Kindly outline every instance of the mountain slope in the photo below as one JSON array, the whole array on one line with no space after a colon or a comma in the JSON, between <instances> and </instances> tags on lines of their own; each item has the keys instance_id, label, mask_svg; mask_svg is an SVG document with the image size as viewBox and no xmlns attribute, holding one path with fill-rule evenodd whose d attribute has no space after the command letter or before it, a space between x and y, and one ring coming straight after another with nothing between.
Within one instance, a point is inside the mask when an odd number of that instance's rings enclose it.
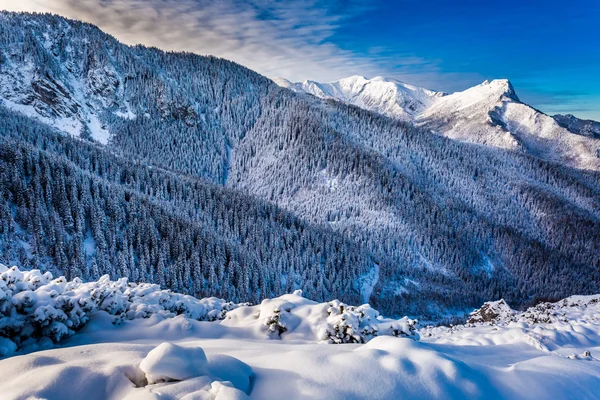
<instances>
[{"instance_id":1,"label":"mountain slope","mask_svg":"<svg viewBox=\"0 0 600 400\"><path fill-rule=\"evenodd\" d=\"M168 168L200 176L221 184L227 177L229 148L242 136L260 113L261 102L272 86L269 80L245 68L214 57L202 58L189 54L165 53L156 49L124 46L92 25L51 16L32 16L25 14L0 13L0 61L0 93L4 106L39 120L73 136L92 139L103 144L110 142L115 147Z\"/></svg>"},{"instance_id":2,"label":"mountain slope","mask_svg":"<svg viewBox=\"0 0 600 400\"><path fill-rule=\"evenodd\" d=\"M321 98L332 98L394 118L416 123L433 132L453 139L507 149L522 151L543 159L583 169L600 170L600 128L592 121L583 121L572 117L551 117L521 102L509 81L503 79L486 82L461 92L457 92L449 95L412 86L394 80L377 77L370 80L360 77L352 77L326 84L310 81L292 83L280 78L273 80L278 84L298 92L309 93Z\"/></svg>"},{"instance_id":3,"label":"mountain slope","mask_svg":"<svg viewBox=\"0 0 600 400\"><path fill-rule=\"evenodd\" d=\"M597 172L572 169L513 151L467 144L432 134L425 128L342 103L294 93L237 64L214 58L122 45L93 26L48 15L0 13L0 78L10 83L2 94L4 110L1 137L7 150L16 146L24 154L49 154L42 169L34 156L12 161L13 153L6 153L3 179L11 189L3 198L3 220L9 233L2 244L11 250L2 261L9 263L17 256L23 265L35 264L40 257L48 267L63 265L77 254L80 268L92 267L99 242L115 253L103 258L102 268L119 271L124 263L129 270L164 270L169 287L177 287L187 280L184 266L193 264L200 253L205 276L199 285L204 296L228 286L231 299L254 301L287 289L314 287L314 297L366 298L389 315L405 312L433 315L502 296L515 307L541 297L564 297L573 293L599 292L600 234L600 178ZM64 176L77 175L80 190L109 178L104 187L115 189L115 195L94 197L103 224L73 242L73 209L89 210L86 196L71 196L63 186ZM46 207L42 226L63 225L69 229L44 231L46 243L35 257L27 250L37 241L38 210ZM126 240L122 232L140 208L148 223ZM82 145L86 150L76 166L49 180L47 171L65 171ZM26 191L29 183L38 180L51 188L31 194ZM176 232L170 232L164 212L179 218ZM128 192L152 200L127 205ZM65 117L79 123L80 133L64 125ZM109 135L106 143L95 131L98 126ZM212 212L196 216L205 202ZM204 184L221 194L207 196ZM160 278L155 273L144 276L152 282ZM36 135L18 127L36 127ZM151 243L140 239L153 231ZM52 250L62 243L66 254ZM87 212L90 227L95 214ZM297 218L291 229L287 218ZM9 219L21 221L16 229ZM230 203L241 195L246 200Z\"/></svg>"},{"instance_id":4,"label":"mountain slope","mask_svg":"<svg viewBox=\"0 0 600 400\"><path fill-rule=\"evenodd\" d=\"M374 265L368 251L326 227L310 225L273 205L247 195L209 183L204 180L142 165L112 154L105 148L63 136L41 124L0 108L1 131L0 142L0 185L3 189L0 208L0 253L3 260L62 273L69 279L76 276L86 279L98 279L102 274L158 283L197 296L216 295L255 302L271 293L287 293L299 287L317 298L326 298L329 292L358 302L361 294L356 282ZM320 259L319 267L306 261ZM345 274L337 274L342 267Z\"/></svg>"}]
</instances>

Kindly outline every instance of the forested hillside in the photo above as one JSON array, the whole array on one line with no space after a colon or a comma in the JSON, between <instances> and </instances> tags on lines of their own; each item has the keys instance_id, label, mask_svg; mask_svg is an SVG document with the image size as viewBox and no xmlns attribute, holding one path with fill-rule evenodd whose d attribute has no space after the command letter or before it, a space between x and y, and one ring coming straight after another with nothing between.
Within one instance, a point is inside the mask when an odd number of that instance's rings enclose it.
<instances>
[{"instance_id":1,"label":"forested hillside","mask_svg":"<svg viewBox=\"0 0 600 400\"><path fill-rule=\"evenodd\" d=\"M359 275L371 267L372 259L357 246L328 228L312 227L290 214L266 202L209 183L198 178L183 176L159 169L146 167L113 155L97 146L57 134L45 126L4 110L0 110L3 128L0 146L0 185L3 189L0 213L0 250L3 259L33 267L45 266L52 271L64 273L67 279L78 276L88 279L97 279L104 274L157 283L199 296L216 295L255 302L274 293L287 293L300 286L315 298L325 298L330 292L358 301L359 295L355 283ZM58 271L56 265L67 266Z\"/></svg>"},{"instance_id":2,"label":"forested hillside","mask_svg":"<svg viewBox=\"0 0 600 400\"><path fill-rule=\"evenodd\" d=\"M503 297L515 307L539 298L560 298L576 293L597 293L600 287L600 173L563 167L522 153L454 141L356 107L294 93L241 66L221 59L123 45L93 26L48 15L0 13L0 106L1 262L45 267L70 266L64 274L96 278L103 273L160 283L179 291L203 296L216 295L235 301L254 301L300 288L312 299L339 297L348 302L370 301L386 314L437 314L449 307L460 308Z\"/></svg>"}]
</instances>

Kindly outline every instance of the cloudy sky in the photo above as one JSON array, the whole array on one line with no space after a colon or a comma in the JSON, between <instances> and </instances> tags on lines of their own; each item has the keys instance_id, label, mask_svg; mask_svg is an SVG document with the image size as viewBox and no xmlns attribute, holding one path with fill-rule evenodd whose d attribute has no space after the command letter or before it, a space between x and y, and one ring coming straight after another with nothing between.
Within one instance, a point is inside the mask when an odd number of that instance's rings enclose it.
<instances>
[{"instance_id":1,"label":"cloudy sky","mask_svg":"<svg viewBox=\"0 0 600 400\"><path fill-rule=\"evenodd\" d=\"M281 76L295 81L307 79L329 81L352 75L393 77L416 85L449 92L465 89L486 79L507 78L511 80L522 100L548 113L571 113L580 117L600 120L600 34L597 27L600 16L600 1L596 0L505 0L501 2L474 0L329 0L211 0L0 0L0 10L51 12L93 23L128 44L140 43L170 50L182 50L214 55L233 60L270 77Z\"/></svg>"}]
</instances>

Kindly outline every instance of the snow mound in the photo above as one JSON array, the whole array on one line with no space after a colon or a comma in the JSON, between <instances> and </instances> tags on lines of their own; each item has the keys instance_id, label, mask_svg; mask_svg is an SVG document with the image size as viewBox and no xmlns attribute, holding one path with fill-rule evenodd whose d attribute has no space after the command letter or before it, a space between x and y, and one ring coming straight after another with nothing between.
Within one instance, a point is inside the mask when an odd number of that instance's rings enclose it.
<instances>
[{"instance_id":1,"label":"snow mound","mask_svg":"<svg viewBox=\"0 0 600 400\"><path fill-rule=\"evenodd\" d=\"M188 348L182 347L168 342L164 342L149 352L148 354L140 364L140 368L144 373L149 384L160 382L180 381L188 378L206 375L208 371L207 366L207 358L202 348L198 347Z\"/></svg>"},{"instance_id":2,"label":"snow mound","mask_svg":"<svg viewBox=\"0 0 600 400\"><path fill-rule=\"evenodd\" d=\"M222 382L216 381L211 384L211 388L208 392L209 394L214 395L214 400L244 400L249 398L246 394L239 390L229 385L229 382ZM186 396L181 400L204 399L205 397L194 396L194 394Z\"/></svg>"},{"instance_id":3,"label":"snow mound","mask_svg":"<svg viewBox=\"0 0 600 400\"><path fill-rule=\"evenodd\" d=\"M567 323L572 320L589 321L596 321L600 322L600 295L594 295L592 296L572 296L554 303L548 302L540 303L519 314L517 318L518 321L526 322L531 324L548 323Z\"/></svg>"},{"instance_id":4,"label":"snow mound","mask_svg":"<svg viewBox=\"0 0 600 400\"><path fill-rule=\"evenodd\" d=\"M444 354L418 342L402 340L392 337L378 337L355 350L353 353L366 354L380 365L379 369L397 378L398 392L404 394L403 398L483 398L490 394L491 389L486 378L457 358Z\"/></svg>"},{"instance_id":5,"label":"snow mound","mask_svg":"<svg viewBox=\"0 0 600 400\"><path fill-rule=\"evenodd\" d=\"M182 399L246 399L251 386L251 381L254 375L251 367L235 358L227 355L212 355L209 360L201 347L185 347L167 342L163 342L149 352L139 365L140 370L145 374L146 384L151 385L184 381L188 381L186 387L189 392Z\"/></svg>"},{"instance_id":6,"label":"snow mound","mask_svg":"<svg viewBox=\"0 0 600 400\"><path fill-rule=\"evenodd\" d=\"M134 400L159 399L164 400L197 399L209 400L222 399L247 399L254 379L252 368L236 358L213 352L199 364L194 357L205 348L195 343L168 343L169 349L165 343L153 342L149 344L115 343L64 347L1 360L2 370L10 375L0 397L6 399L107 399ZM155 369L170 376L179 373L178 377L187 376L181 380L166 379L150 384L140 366L152 357ZM119 337L118 331L113 331L114 336Z\"/></svg>"},{"instance_id":7,"label":"snow mound","mask_svg":"<svg viewBox=\"0 0 600 400\"><path fill-rule=\"evenodd\" d=\"M208 357L208 367L211 376L223 382L229 382L236 388L246 393L250 392L251 387L254 376L254 372L250 366L236 358L227 355L220 354L216 355L212 355Z\"/></svg>"},{"instance_id":8,"label":"snow mound","mask_svg":"<svg viewBox=\"0 0 600 400\"><path fill-rule=\"evenodd\" d=\"M481 324L485 323L497 325L506 325L512 322L526 323L532 325L538 324L563 323L568 323L572 321L580 321L597 320L600 316L600 295L594 295L590 296L572 296L556 302L542 302L522 312L518 312L510 308L504 300L484 303L482 307L472 312L466 324Z\"/></svg>"},{"instance_id":9,"label":"snow mound","mask_svg":"<svg viewBox=\"0 0 600 400\"><path fill-rule=\"evenodd\" d=\"M426 327L419 331L424 340L434 340L439 343L467 346L512 345L526 345L540 351L571 359L595 360L595 350L589 351L600 346L600 295L572 296L554 303L543 302L520 313L511 309L502 301L490 302L473 312L466 325L459 325L447 327ZM581 354L577 355L572 352L572 348L581 348Z\"/></svg>"},{"instance_id":10,"label":"snow mound","mask_svg":"<svg viewBox=\"0 0 600 400\"><path fill-rule=\"evenodd\" d=\"M222 399L248 399L246 393L250 392L254 373L251 367L237 359L228 355L216 354L207 357L203 349L199 346L182 346L168 342L163 342L149 352L139 365L140 373L130 373L129 378L137 387L146 389L143 393L159 391L154 387L160 387L160 391L171 392L178 398L215 400ZM141 393L137 393L131 398L137 398Z\"/></svg>"},{"instance_id":11,"label":"snow mound","mask_svg":"<svg viewBox=\"0 0 600 400\"><path fill-rule=\"evenodd\" d=\"M149 352L139 365L139 368L145 376L145 380L137 379L136 386L148 389L150 385L169 384L160 388L182 394L186 394L181 399L199 399L214 400L247 399L254 373L250 366L233 357L221 354L213 355L208 358L202 348L198 346L193 347L183 346L168 342L163 342Z\"/></svg>"}]
</instances>

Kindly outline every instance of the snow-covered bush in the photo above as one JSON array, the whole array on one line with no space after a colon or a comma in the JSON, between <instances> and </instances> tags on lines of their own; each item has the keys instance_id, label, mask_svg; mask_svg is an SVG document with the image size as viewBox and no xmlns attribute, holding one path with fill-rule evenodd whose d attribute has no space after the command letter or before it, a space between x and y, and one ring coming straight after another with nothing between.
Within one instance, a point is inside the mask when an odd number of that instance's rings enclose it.
<instances>
[{"instance_id":1,"label":"snow-covered bush","mask_svg":"<svg viewBox=\"0 0 600 400\"><path fill-rule=\"evenodd\" d=\"M417 331L418 320L414 319L410 319L407 317L403 317L402 319L385 322L381 322L378 327L378 336L410 337L416 340L420 337Z\"/></svg>"},{"instance_id":2,"label":"snow-covered bush","mask_svg":"<svg viewBox=\"0 0 600 400\"><path fill-rule=\"evenodd\" d=\"M296 304L288 301L283 297L272 299L264 299L259 306L259 311L255 312L255 317L261 321L262 325L262 329L266 331L271 337L277 338L281 337L282 334L298 325L298 318L291 314L292 309L296 307ZM296 292L294 295L298 295Z\"/></svg>"},{"instance_id":3,"label":"snow-covered bush","mask_svg":"<svg viewBox=\"0 0 600 400\"><path fill-rule=\"evenodd\" d=\"M16 267L8 268L0 263L0 358L22 348L30 349L47 347L75 333L87 324L94 314L103 313L112 316L113 325L120 325L130 320L143 319L156 315L166 318L180 316L199 321L214 321L226 319L224 325L247 328L251 328L258 337L269 336L276 339L290 336L295 339L323 341L334 344L347 343L365 343L374 337L383 335L409 337L417 340L419 336L416 330L417 321L405 318L398 320L386 319L367 304L356 306L347 305L337 300L326 303L318 303L304 298L300 291L271 299L264 299L260 305L236 304L212 297L201 299L161 289L157 284L131 283L125 277L112 282L107 274L95 282L83 282L78 277L69 282L63 277L54 279L50 273L37 270L23 271Z\"/></svg>"},{"instance_id":4,"label":"snow-covered bush","mask_svg":"<svg viewBox=\"0 0 600 400\"><path fill-rule=\"evenodd\" d=\"M279 336L287 330L285 322L282 318L281 310L277 309L274 309L272 314L268 316L264 319L264 324L268 332L273 334Z\"/></svg>"},{"instance_id":5,"label":"snow-covered bush","mask_svg":"<svg viewBox=\"0 0 600 400\"><path fill-rule=\"evenodd\" d=\"M337 344L344 343L364 343L373 337L377 335L377 320L378 312L374 310L367 305L356 307L347 305L337 300L335 300L329 303L330 307L327 309L328 317L326 323L320 328L320 339L328 342Z\"/></svg>"},{"instance_id":6,"label":"snow-covered bush","mask_svg":"<svg viewBox=\"0 0 600 400\"><path fill-rule=\"evenodd\" d=\"M372 308L367 304L359 306L349 306L337 300L335 300L329 303L330 307L327 310L328 316L325 324L320 327L319 334L319 339L333 344L350 343L365 343L374 337L379 335L400 336L411 337L418 340L416 329L417 321L409 319L405 317L399 320L387 320L382 318L377 311Z\"/></svg>"},{"instance_id":7,"label":"snow-covered bush","mask_svg":"<svg viewBox=\"0 0 600 400\"><path fill-rule=\"evenodd\" d=\"M157 314L167 318L182 314L191 319L203 321L211 321L223 319L228 311L239 305L220 299L214 298L197 299L193 297L163 290L156 284L138 283L129 283L126 277L112 282L107 274L95 282L83 283L78 277L69 282L63 277L54 279L49 272L43 273L38 270L22 271L16 266L9 268L0 263L0 346L0 356L4 356L20 348L33 344L47 345L72 335L86 324L93 313L102 311L114 316L113 323L117 325L129 320L148 317Z\"/></svg>"}]
</instances>

